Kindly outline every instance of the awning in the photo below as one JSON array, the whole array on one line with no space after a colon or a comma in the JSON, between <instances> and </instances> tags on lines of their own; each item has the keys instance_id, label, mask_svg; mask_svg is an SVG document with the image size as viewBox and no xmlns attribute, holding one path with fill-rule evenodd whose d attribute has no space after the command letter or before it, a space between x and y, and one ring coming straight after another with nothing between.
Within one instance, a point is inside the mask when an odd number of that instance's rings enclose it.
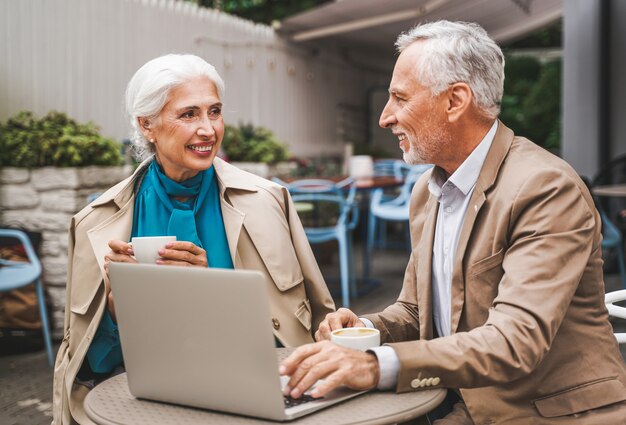
<instances>
[{"instance_id":1,"label":"awning","mask_svg":"<svg viewBox=\"0 0 626 425\"><path fill-rule=\"evenodd\" d=\"M485 28L495 40L500 43L514 40L543 27L548 26L563 16L563 0L335 0L335 1L289 18L281 22L279 32L287 38L297 43L330 43L343 47L350 47L369 52L388 52L393 49L393 45L399 33L407 30L417 23L444 19L476 22Z\"/></svg>"}]
</instances>

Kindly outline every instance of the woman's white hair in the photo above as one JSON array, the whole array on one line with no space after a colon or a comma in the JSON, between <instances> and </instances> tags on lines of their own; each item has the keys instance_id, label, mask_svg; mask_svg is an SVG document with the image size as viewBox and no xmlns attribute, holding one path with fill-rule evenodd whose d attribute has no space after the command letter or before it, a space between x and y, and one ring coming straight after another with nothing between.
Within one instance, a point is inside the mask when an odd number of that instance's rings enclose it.
<instances>
[{"instance_id":1,"label":"woman's white hair","mask_svg":"<svg viewBox=\"0 0 626 425\"><path fill-rule=\"evenodd\" d=\"M423 51L416 65L416 76L419 82L429 88L434 97L456 82L463 82L469 85L473 93L475 103L486 117L494 119L499 115L503 93L505 60L500 47L493 41L482 27L474 23L461 22L441 21L417 25L399 36L395 44L400 53L415 41L426 40Z\"/></svg>"},{"instance_id":2,"label":"woman's white hair","mask_svg":"<svg viewBox=\"0 0 626 425\"><path fill-rule=\"evenodd\" d=\"M165 105L172 89L193 79L200 77L206 77L215 84L220 100L225 90L224 82L214 67L198 56L187 54L168 54L149 61L139 68L128 83L125 95L125 104L131 127L131 140L137 159L142 160L153 154L155 150L154 145L146 140L142 133L139 125L138 118L146 118L150 123L156 119Z\"/></svg>"}]
</instances>

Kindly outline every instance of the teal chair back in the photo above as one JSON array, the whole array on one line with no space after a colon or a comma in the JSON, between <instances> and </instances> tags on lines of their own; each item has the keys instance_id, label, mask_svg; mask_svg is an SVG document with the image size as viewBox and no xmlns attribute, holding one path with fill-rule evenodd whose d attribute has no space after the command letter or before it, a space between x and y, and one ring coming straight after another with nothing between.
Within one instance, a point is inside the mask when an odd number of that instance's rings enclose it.
<instances>
[{"instance_id":1,"label":"teal chair back","mask_svg":"<svg viewBox=\"0 0 626 425\"><path fill-rule=\"evenodd\" d=\"M0 260L0 292L5 292L20 288L34 282L37 296L43 336L49 364L53 366L53 356L50 331L41 278L42 267L38 257L26 233L15 229L0 229L0 237L4 238L17 240L23 247L29 262L24 262Z\"/></svg>"},{"instance_id":2,"label":"teal chair back","mask_svg":"<svg viewBox=\"0 0 626 425\"><path fill-rule=\"evenodd\" d=\"M412 166L402 162L398 162L395 166L395 173L398 178L404 179L404 182L397 197L390 199L385 196L383 189L377 189L371 194L366 247L367 254L364 263L364 275L369 275L370 267L372 260L373 250L375 246L385 246L386 238L380 238L376 240L376 235L385 235L385 232L380 231L386 221L406 222L407 245L410 243L410 233L408 224L409 220L409 207L411 194L413 187L422 174L432 167L432 165L416 165Z\"/></svg>"},{"instance_id":3,"label":"teal chair back","mask_svg":"<svg viewBox=\"0 0 626 425\"><path fill-rule=\"evenodd\" d=\"M358 208L355 201L356 191L356 185L354 179L349 178L337 183L329 180L317 179L300 180L288 183L278 179L272 179L278 183L287 187L295 204L307 204L311 205L310 211L300 216L308 239L311 244L316 244L334 240L338 242L342 301L343 306L348 308L350 304L350 290L355 294L354 281L352 247L352 232L358 224Z\"/></svg>"}]
</instances>

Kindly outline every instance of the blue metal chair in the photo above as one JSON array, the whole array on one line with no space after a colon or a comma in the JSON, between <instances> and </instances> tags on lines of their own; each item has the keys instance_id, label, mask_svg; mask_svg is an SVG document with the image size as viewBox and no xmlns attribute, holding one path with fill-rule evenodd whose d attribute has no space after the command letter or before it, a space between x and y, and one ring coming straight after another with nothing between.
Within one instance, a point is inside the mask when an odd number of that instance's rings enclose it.
<instances>
[{"instance_id":1,"label":"blue metal chair","mask_svg":"<svg viewBox=\"0 0 626 425\"><path fill-rule=\"evenodd\" d=\"M374 176L392 176L399 180L404 180L406 174L401 171L406 164L402 160L396 159L379 159L374 162ZM374 227L375 231L374 244L377 246L387 246L387 227L379 221L377 221ZM382 196L382 200L387 201L397 197L397 188L395 188L391 191L385 191Z\"/></svg>"},{"instance_id":2,"label":"blue metal chair","mask_svg":"<svg viewBox=\"0 0 626 425\"><path fill-rule=\"evenodd\" d=\"M4 260L0 260L0 292L10 291L27 285L31 283L35 284L39 307L43 336L50 366L53 366L53 356L50 331L42 284L40 276L42 270L40 262L27 235L22 231L11 229L0 229L0 237L13 238L18 240L24 247L29 263Z\"/></svg>"},{"instance_id":3,"label":"blue metal chair","mask_svg":"<svg viewBox=\"0 0 626 425\"><path fill-rule=\"evenodd\" d=\"M403 161L396 159L378 159L380 160L375 160L373 165L374 169L374 176L395 176L396 171L397 163L401 163Z\"/></svg>"},{"instance_id":4,"label":"blue metal chair","mask_svg":"<svg viewBox=\"0 0 626 425\"><path fill-rule=\"evenodd\" d=\"M615 224L610 220L602 208L599 209L602 223L602 247L603 251L608 250L615 250L615 255L618 266L623 287L626 288L626 267L624 262L623 243L622 234Z\"/></svg>"},{"instance_id":5,"label":"blue metal chair","mask_svg":"<svg viewBox=\"0 0 626 425\"><path fill-rule=\"evenodd\" d=\"M373 251L375 244L376 227L384 225L384 221L390 221L405 222L407 229L407 239L410 249L410 231L408 227L409 219L409 208L411 192L415 183L422 174L433 166L431 165L420 165L410 166L400 162L396 164L395 176L403 176L404 182L399 194L395 199L385 199L383 189L376 189L372 194L370 201L370 206L366 247L367 251L367 263L365 267L366 275L369 275L369 270Z\"/></svg>"},{"instance_id":6,"label":"blue metal chair","mask_svg":"<svg viewBox=\"0 0 626 425\"><path fill-rule=\"evenodd\" d=\"M319 217L323 215L325 219L332 216L328 222L317 222L303 223L305 232L310 243L315 244L334 240L338 241L342 303L344 307L349 308L350 302L350 291L353 295L356 293L352 251L352 232L358 224L358 208L355 202L356 188L355 181L350 178L337 183L328 180L314 179L300 180L288 183L275 178L274 181L288 188L292 196L294 203L309 204L313 205L311 213L312 217ZM328 214L329 210L334 214Z\"/></svg>"}]
</instances>

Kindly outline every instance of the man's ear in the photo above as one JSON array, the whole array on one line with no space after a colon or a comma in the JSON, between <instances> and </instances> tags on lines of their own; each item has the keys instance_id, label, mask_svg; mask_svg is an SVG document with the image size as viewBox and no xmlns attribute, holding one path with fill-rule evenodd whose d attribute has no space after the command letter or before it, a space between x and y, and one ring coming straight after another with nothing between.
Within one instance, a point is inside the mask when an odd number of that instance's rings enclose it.
<instances>
[{"instance_id":1,"label":"man's ear","mask_svg":"<svg viewBox=\"0 0 626 425\"><path fill-rule=\"evenodd\" d=\"M146 140L150 140L154 139L153 129L151 125L151 121L148 118L144 117L137 117L137 121L139 126L139 128Z\"/></svg>"},{"instance_id":2,"label":"man's ear","mask_svg":"<svg viewBox=\"0 0 626 425\"><path fill-rule=\"evenodd\" d=\"M466 113L473 102L473 92L467 83L459 82L451 85L447 91L447 108L446 113L447 113L449 122L456 122Z\"/></svg>"}]
</instances>

